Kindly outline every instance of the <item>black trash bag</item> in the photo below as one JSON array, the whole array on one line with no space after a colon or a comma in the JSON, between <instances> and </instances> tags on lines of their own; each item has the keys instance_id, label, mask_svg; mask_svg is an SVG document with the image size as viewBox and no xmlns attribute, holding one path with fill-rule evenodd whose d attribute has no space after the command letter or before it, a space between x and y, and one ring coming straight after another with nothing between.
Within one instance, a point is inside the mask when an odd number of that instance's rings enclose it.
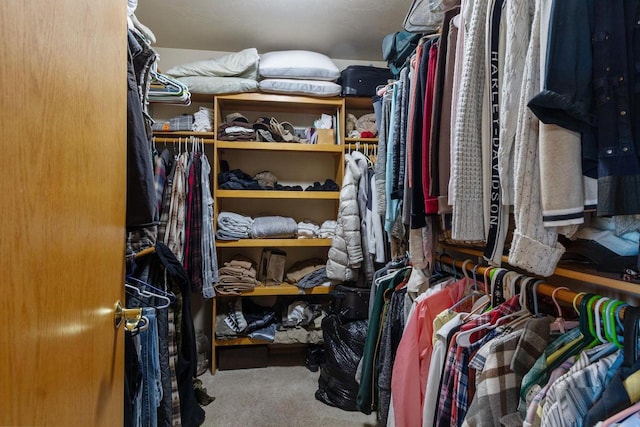
<instances>
[{"instance_id":1,"label":"black trash bag","mask_svg":"<svg viewBox=\"0 0 640 427\"><path fill-rule=\"evenodd\" d=\"M316 399L329 405L349 411L358 411L356 404L359 386L355 378L356 370L363 353L368 327L368 320L360 320L347 322L338 314L332 314L325 317L322 322L324 345L324 355L325 361L320 367L320 376L318 382L318 389L315 394Z\"/></svg>"}]
</instances>

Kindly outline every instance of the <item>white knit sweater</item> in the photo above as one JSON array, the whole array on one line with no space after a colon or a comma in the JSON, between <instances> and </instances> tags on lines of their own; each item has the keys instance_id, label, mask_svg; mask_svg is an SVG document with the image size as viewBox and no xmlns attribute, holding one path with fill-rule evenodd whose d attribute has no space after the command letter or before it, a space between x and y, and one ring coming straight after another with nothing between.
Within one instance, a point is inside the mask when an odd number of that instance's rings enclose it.
<instances>
[{"instance_id":1,"label":"white knit sweater","mask_svg":"<svg viewBox=\"0 0 640 427\"><path fill-rule=\"evenodd\" d=\"M518 109L523 76L525 59L531 33L531 24L535 0L530 0L524 1L506 1L503 12L506 16L506 38L504 72L502 80L500 104L500 144L498 154L498 167L500 178L503 204L512 206L514 197L513 182L513 146L515 138L518 116Z\"/></svg>"},{"instance_id":2,"label":"white knit sweater","mask_svg":"<svg viewBox=\"0 0 640 427\"><path fill-rule=\"evenodd\" d=\"M454 195L452 227L452 239L478 241L485 239L483 210L482 137L482 119L484 84L485 39L487 4L487 0L478 0L473 2L471 17L465 30L462 72L457 102L457 109L455 129L452 174L453 191Z\"/></svg>"},{"instance_id":3,"label":"white knit sweater","mask_svg":"<svg viewBox=\"0 0 640 427\"><path fill-rule=\"evenodd\" d=\"M515 192L514 205L515 229L509 256L509 263L541 276L550 276L564 251L563 247L557 241L557 231L555 227L544 227L542 221L542 211L540 191L540 170L538 160L539 138L539 121L526 105L529 99L540 90L540 32L548 30L548 23L541 28L541 3L548 0L536 0L530 40L525 63L523 84L521 93L516 136L514 148L514 188Z\"/></svg>"}]
</instances>

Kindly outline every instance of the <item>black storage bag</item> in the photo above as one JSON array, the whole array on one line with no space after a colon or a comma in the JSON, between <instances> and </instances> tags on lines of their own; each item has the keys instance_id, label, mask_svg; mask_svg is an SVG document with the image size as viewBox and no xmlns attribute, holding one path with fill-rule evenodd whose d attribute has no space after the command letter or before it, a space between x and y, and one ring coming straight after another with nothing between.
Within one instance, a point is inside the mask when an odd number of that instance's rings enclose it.
<instances>
[{"instance_id":1,"label":"black storage bag","mask_svg":"<svg viewBox=\"0 0 640 427\"><path fill-rule=\"evenodd\" d=\"M347 322L337 314L332 314L325 317L322 322L324 345L324 355L325 361L320 367L320 374L318 382L318 389L315 394L316 399L329 405L348 411L358 411L356 403L359 387L355 377L358 364L363 354L368 326L368 320L362 320Z\"/></svg>"},{"instance_id":2,"label":"black storage bag","mask_svg":"<svg viewBox=\"0 0 640 427\"><path fill-rule=\"evenodd\" d=\"M332 312L341 314L345 320L360 320L368 318L370 292L370 288L364 288L342 285L338 285L329 293L333 296L332 307Z\"/></svg>"},{"instance_id":3,"label":"black storage bag","mask_svg":"<svg viewBox=\"0 0 640 427\"><path fill-rule=\"evenodd\" d=\"M342 96L371 97L376 96L376 88L381 85L386 85L388 81L394 78L393 74L390 69L371 66L351 65L342 70L339 82L342 87Z\"/></svg>"}]
</instances>

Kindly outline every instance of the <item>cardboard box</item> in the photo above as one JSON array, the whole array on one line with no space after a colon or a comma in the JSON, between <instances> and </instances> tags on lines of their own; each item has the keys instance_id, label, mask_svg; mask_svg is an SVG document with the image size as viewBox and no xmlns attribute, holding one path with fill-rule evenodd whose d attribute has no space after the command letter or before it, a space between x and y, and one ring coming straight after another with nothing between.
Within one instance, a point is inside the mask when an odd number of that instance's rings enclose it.
<instances>
[{"instance_id":1,"label":"cardboard box","mask_svg":"<svg viewBox=\"0 0 640 427\"><path fill-rule=\"evenodd\" d=\"M335 144L335 133L334 129L316 129L317 139L317 144Z\"/></svg>"}]
</instances>

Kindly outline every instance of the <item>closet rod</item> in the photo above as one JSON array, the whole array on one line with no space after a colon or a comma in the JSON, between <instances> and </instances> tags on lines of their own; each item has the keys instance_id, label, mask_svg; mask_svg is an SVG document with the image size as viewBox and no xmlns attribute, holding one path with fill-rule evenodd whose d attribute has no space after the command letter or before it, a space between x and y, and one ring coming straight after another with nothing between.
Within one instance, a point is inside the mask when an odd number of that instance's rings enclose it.
<instances>
[{"instance_id":1,"label":"closet rod","mask_svg":"<svg viewBox=\"0 0 640 427\"><path fill-rule=\"evenodd\" d=\"M134 256L135 258L139 258L149 254L151 254L155 252L155 247L149 247L135 253Z\"/></svg>"},{"instance_id":2,"label":"closet rod","mask_svg":"<svg viewBox=\"0 0 640 427\"><path fill-rule=\"evenodd\" d=\"M156 144L178 144L180 141L180 137L153 137ZM213 144L213 139L209 138L193 137L199 139L201 143L208 144ZM182 137L182 143L191 143L191 140L187 137Z\"/></svg>"},{"instance_id":3,"label":"closet rod","mask_svg":"<svg viewBox=\"0 0 640 427\"><path fill-rule=\"evenodd\" d=\"M565 303L569 306L579 306L585 293L577 293L573 291L565 289L558 289L558 287L545 283L539 283L536 288L538 295L554 298ZM438 262L444 262L458 269L463 269L470 273L476 272L476 276L483 277L487 269L493 268L494 267L478 265L468 260L463 260L455 258L448 254L444 253L436 257ZM620 318L623 319L624 311L624 306L620 311ZM442 257L448 257L450 261L444 261ZM554 297L552 292L556 292Z\"/></svg>"}]
</instances>

